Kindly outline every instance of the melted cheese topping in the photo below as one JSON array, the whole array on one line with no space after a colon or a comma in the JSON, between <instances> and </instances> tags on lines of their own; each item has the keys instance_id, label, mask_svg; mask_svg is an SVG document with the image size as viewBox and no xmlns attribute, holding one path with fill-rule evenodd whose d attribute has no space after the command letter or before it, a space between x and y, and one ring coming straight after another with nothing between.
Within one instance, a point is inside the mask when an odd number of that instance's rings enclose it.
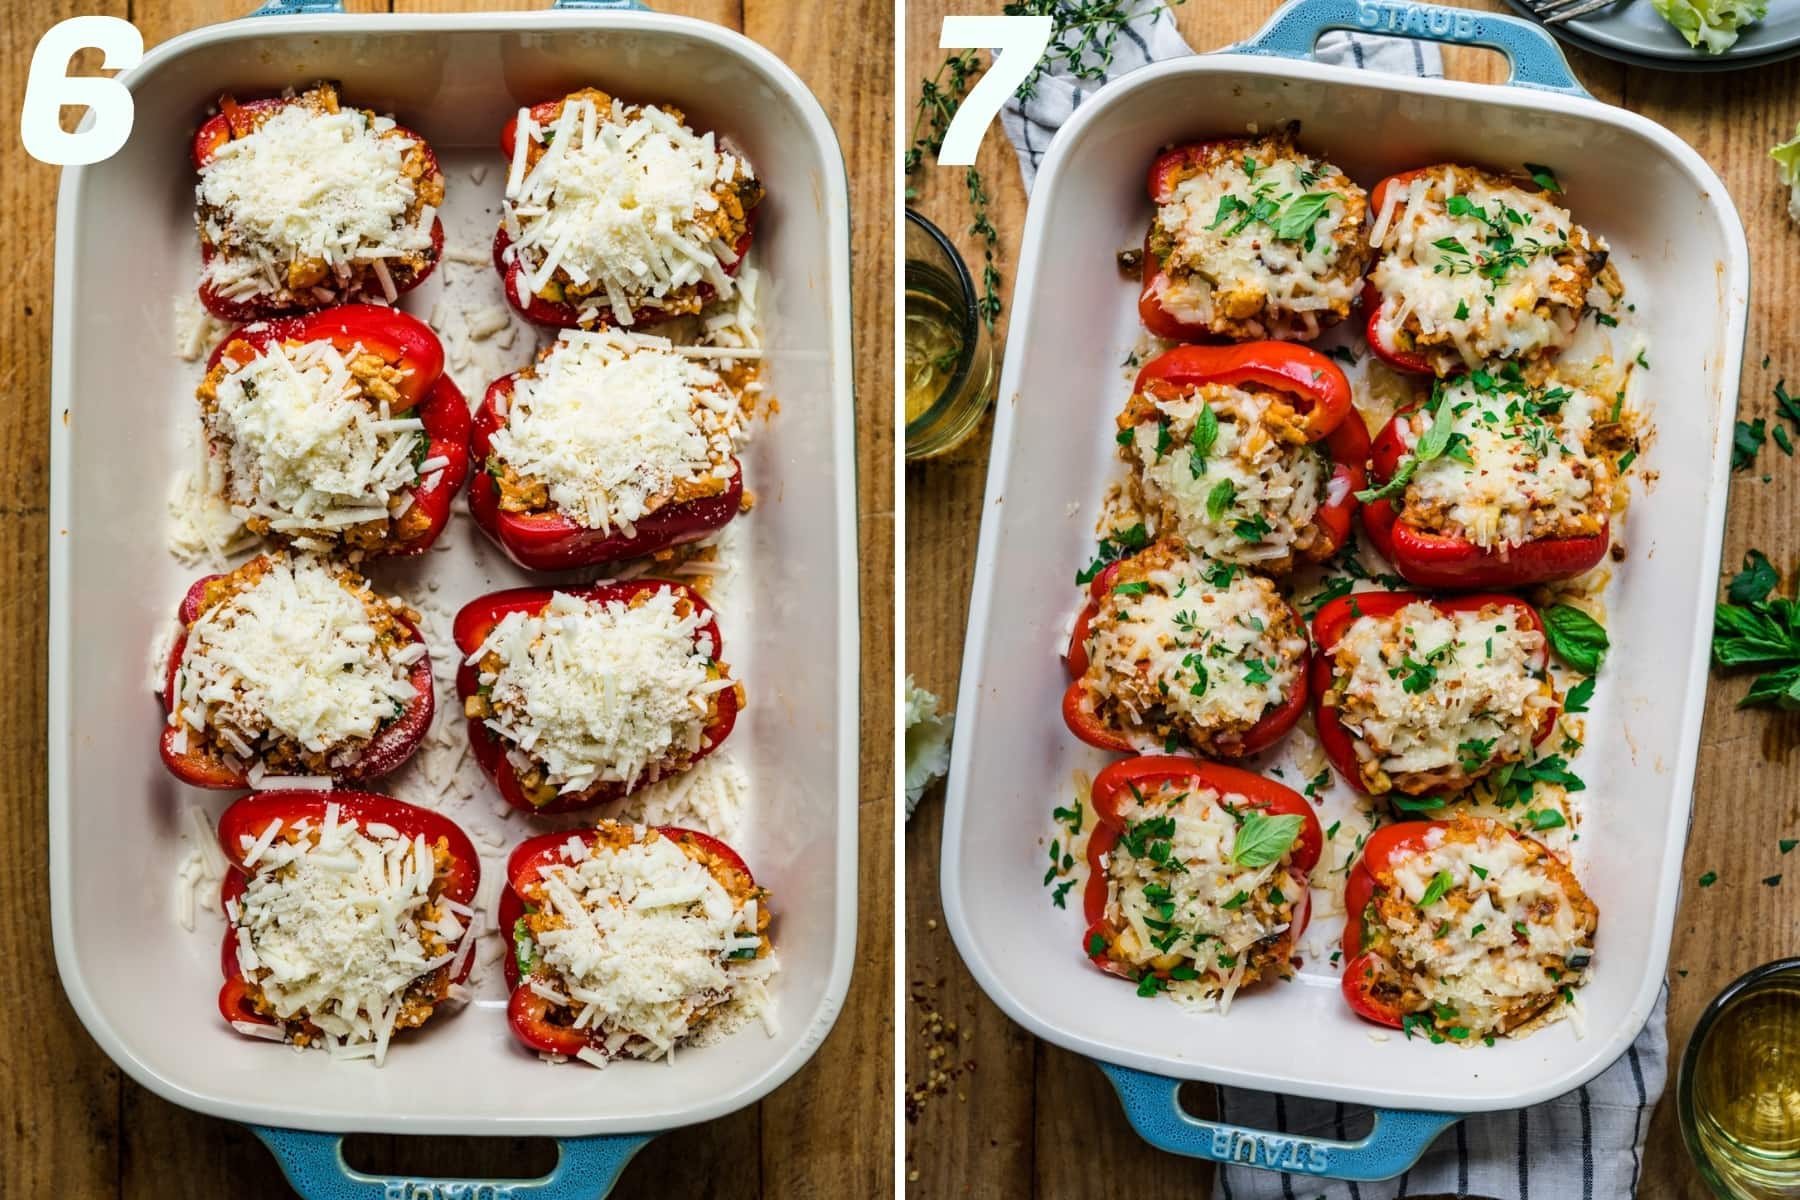
<instances>
[{"instance_id":1,"label":"melted cheese topping","mask_svg":"<svg viewBox=\"0 0 1800 1200\"><path fill-rule=\"evenodd\" d=\"M499 671L479 677L489 687L494 714L486 725L510 743L524 768L540 762L561 793L581 792L598 783L617 782L632 788L641 780L656 780L671 763L691 757L705 745L707 718L714 694L736 684L709 669L717 651L696 610L680 616L673 592L657 589L632 604L619 600L597 602L558 591L542 614L509 613L468 660L473 665L492 652L500 659Z\"/></svg>"},{"instance_id":2,"label":"melted cheese topping","mask_svg":"<svg viewBox=\"0 0 1800 1200\"><path fill-rule=\"evenodd\" d=\"M718 210L717 185L755 178L749 162L718 147L713 133L699 135L661 108L613 103L602 113L590 97L567 102L551 128L538 127L528 109L519 109L514 161L507 185L504 219L513 244L508 251L523 263L518 300L523 305L547 285L560 267L578 286L598 281L600 288L581 305L594 314L606 306L617 325L631 326L634 306L706 282L721 298L730 296L733 284L725 269L736 262L735 249L712 235L703 217ZM526 171L525 143L548 144L542 158Z\"/></svg>"},{"instance_id":3,"label":"melted cheese topping","mask_svg":"<svg viewBox=\"0 0 1800 1200\"><path fill-rule=\"evenodd\" d=\"M1264 951L1290 927L1294 903L1305 889L1289 872L1291 849L1263 867L1246 867L1232 860L1240 823L1226 805L1242 810L1249 805L1245 798L1206 788L1186 790L1167 785L1142 799L1130 798L1120 808L1128 830L1106 859L1108 901L1105 918L1120 931L1111 948L1112 956L1144 970L1171 970L1186 962L1197 977L1169 980L1166 990L1178 998L1201 1001L1221 999L1226 1006L1237 987L1254 981L1271 965Z\"/></svg>"},{"instance_id":4,"label":"melted cheese topping","mask_svg":"<svg viewBox=\"0 0 1800 1200\"><path fill-rule=\"evenodd\" d=\"M1584 980L1592 957L1593 922L1584 897L1572 897L1560 874L1497 826L1483 821L1458 828L1482 830L1475 837L1447 837L1440 827L1427 835L1427 849L1395 860L1392 874L1404 903L1376 906L1388 939L1388 959L1406 983L1423 996L1439 1029L1465 1029L1451 1040L1471 1039L1507 1031ZM1442 872L1449 882L1432 904L1422 909L1418 905Z\"/></svg>"},{"instance_id":5,"label":"melted cheese topping","mask_svg":"<svg viewBox=\"0 0 1800 1200\"><path fill-rule=\"evenodd\" d=\"M493 452L522 475L546 482L550 502L567 518L586 528L635 534L634 522L673 499L677 484L729 479L734 471L732 455L741 432L739 401L714 370L660 338L565 331L533 374L517 377L504 424L492 437Z\"/></svg>"},{"instance_id":6,"label":"melted cheese topping","mask_svg":"<svg viewBox=\"0 0 1800 1200\"><path fill-rule=\"evenodd\" d=\"M1089 627L1089 669L1082 679L1100 714L1114 727L1162 743L1161 729L1171 728L1199 747L1231 741L1285 699L1296 686L1307 639L1272 583L1265 578L1210 565L1160 544L1125 563ZM1213 582L1225 575L1231 576L1223 586Z\"/></svg>"},{"instance_id":7,"label":"melted cheese topping","mask_svg":"<svg viewBox=\"0 0 1800 1200\"><path fill-rule=\"evenodd\" d=\"M195 730L213 730L246 760L253 756L240 734L272 733L317 753L336 752L345 759L416 698L410 667L427 652L417 640L394 652L383 651L365 601L352 590L352 583L316 558L272 556L259 579L203 612L189 630L178 668L171 724L185 723Z\"/></svg>"},{"instance_id":8,"label":"melted cheese topping","mask_svg":"<svg viewBox=\"0 0 1800 1200\"><path fill-rule=\"evenodd\" d=\"M287 265L297 261L321 260L333 268L340 282L348 279L350 264L417 255L430 250L435 211L427 204L412 222L406 219L417 197L417 182L404 171L404 154L418 143L404 136L388 135L395 123L347 106L330 113L303 103L290 103L243 136L224 142L201 170L197 188L203 232L222 252L209 259L204 276L223 297L237 299L284 292Z\"/></svg>"},{"instance_id":9,"label":"melted cheese topping","mask_svg":"<svg viewBox=\"0 0 1800 1200\"><path fill-rule=\"evenodd\" d=\"M1445 384L1446 410L1453 425L1449 452L1420 465L1405 495L1405 518L1419 528L1462 536L1484 548L1515 546L1536 539L1597 533L1610 510L1618 453L1603 453L1599 425L1610 424L1611 403L1580 387L1553 386L1535 389L1478 373ZM1434 422L1431 413L1412 415L1401 429L1402 440L1411 451Z\"/></svg>"},{"instance_id":10,"label":"melted cheese topping","mask_svg":"<svg viewBox=\"0 0 1800 1200\"><path fill-rule=\"evenodd\" d=\"M422 421L414 417L389 417L385 405L372 406L349 367L358 350L347 356L329 341L318 341L289 346L272 343L247 363L231 366L217 383L215 404L204 414L209 438L227 466L226 500L243 516L265 516L275 532L339 528L388 517L390 502L418 479L416 455L428 444Z\"/></svg>"},{"instance_id":11,"label":"melted cheese topping","mask_svg":"<svg viewBox=\"0 0 1800 1200\"><path fill-rule=\"evenodd\" d=\"M1134 467L1145 509L1161 515L1155 533L1175 532L1193 549L1219 561L1282 571L1318 536L1312 522L1327 493L1332 468L1321 450L1306 443L1293 409L1270 392L1208 384L1177 395L1139 394L1122 417L1133 433L1124 454ZM1194 439L1200 407L1209 406L1217 420L1216 436L1204 453Z\"/></svg>"},{"instance_id":12,"label":"melted cheese topping","mask_svg":"<svg viewBox=\"0 0 1800 1200\"><path fill-rule=\"evenodd\" d=\"M1371 239L1382 255L1370 277L1384 298L1377 328L1383 343L1405 346L1411 342L1410 320L1425 343L1446 344L1471 368L1490 358L1531 357L1571 341L1587 289L1588 273L1578 261L1591 240L1549 196L1507 183L1502 177L1465 168L1447 167L1418 176L1403 187L1389 186Z\"/></svg>"},{"instance_id":13,"label":"melted cheese topping","mask_svg":"<svg viewBox=\"0 0 1800 1200\"><path fill-rule=\"evenodd\" d=\"M1262 335L1315 336L1326 319L1346 315L1360 288L1364 252L1361 235L1368 204L1362 190L1333 166L1294 151L1289 144L1262 141L1228 154L1213 155L1211 162L1175 185L1172 196L1157 207L1152 232L1152 247L1168 246L1155 294L1162 306L1180 321L1216 327L1237 322L1254 322ZM1304 213L1315 211L1317 217L1306 223Z\"/></svg>"},{"instance_id":14,"label":"melted cheese topping","mask_svg":"<svg viewBox=\"0 0 1800 1200\"><path fill-rule=\"evenodd\" d=\"M543 895L555 920L533 935L543 965L551 970L574 1014L573 1027L596 1035L608 1053L655 1059L668 1055L711 1011L733 1001L741 974L754 969L754 954L761 945L754 898L739 906L715 876L668 838L656 837L617 847L603 844L593 849L576 837L563 847L568 862L541 869Z\"/></svg>"},{"instance_id":15,"label":"melted cheese topping","mask_svg":"<svg viewBox=\"0 0 1800 1200\"><path fill-rule=\"evenodd\" d=\"M413 983L457 958L455 947L467 930L462 920L432 900L437 856L421 835L408 840L381 826L382 837L351 819L340 819L340 806L328 803L322 825L303 821L286 828L276 820L256 838L244 836L242 850L254 872L235 908L236 962L278 1019L308 1021L324 1034L330 1049L371 1042L379 1066Z\"/></svg>"},{"instance_id":16,"label":"melted cheese topping","mask_svg":"<svg viewBox=\"0 0 1800 1200\"><path fill-rule=\"evenodd\" d=\"M1527 758L1546 709L1554 703L1554 693L1541 674L1544 635L1520 624L1516 608L1495 605L1473 612L1445 613L1420 600L1387 617L1363 616L1352 621L1334 649L1334 691L1341 721L1350 731L1367 780L1382 791L1389 775L1439 772L1472 776L1489 766Z\"/></svg>"}]
</instances>

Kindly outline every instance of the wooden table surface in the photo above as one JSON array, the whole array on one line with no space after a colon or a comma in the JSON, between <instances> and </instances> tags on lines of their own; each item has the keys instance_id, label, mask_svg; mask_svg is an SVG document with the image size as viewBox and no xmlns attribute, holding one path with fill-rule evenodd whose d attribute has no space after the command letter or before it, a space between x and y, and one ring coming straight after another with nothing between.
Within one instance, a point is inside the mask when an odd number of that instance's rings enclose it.
<instances>
[{"instance_id":1,"label":"wooden table surface","mask_svg":"<svg viewBox=\"0 0 1800 1200\"><path fill-rule=\"evenodd\" d=\"M125 1078L89 1039L64 999L49 951L44 779L51 238L57 170L29 160L9 132L0 188L6 220L0 235L0 260L9 263L9 297L0 314L0 447L10 481L0 499L0 646L18 684L0 700L0 841L8 855L0 876L0 966L5 1013L0 1030L0 1196L26 1198L156 1200L289 1196L272 1157L242 1126L178 1109ZM657 10L696 16L742 31L792 65L823 102L845 151L853 193L863 655L859 962L845 1007L815 1058L785 1085L751 1109L654 1139L625 1173L614 1197L857 1197L887 1195L892 1187L892 1025L891 580L893 571L891 277L893 201L891 184L892 18L882 0L820 6L801 21L786 0L655 0ZM134 21L149 47L187 29L244 15L258 0L11 0L0 35L0 112L18 113L33 46L50 24L77 13L106 13ZM500 1177L540 1175L555 1161L552 1142L366 1137L352 1139L350 1161L366 1169ZM350 0L356 11L542 8L549 0Z\"/></svg>"},{"instance_id":2,"label":"wooden table surface","mask_svg":"<svg viewBox=\"0 0 1800 1200\"><path fill-rule=\"evenodd\" d=\"M1206 1196L1211 1167L1149 1149L1127 1126L1109 1086L1091 1063L1028 1037L985 998L961 965L942 921L937 875L942 788L927 796L906 830L907 1087L919 1087L942 1062L970 1064L907 1125L906 1175L915 1196L1088 1197L1114 1193L1125 1178L1136 1195ZM1777 838L1800 836L1800 761L1789 756L1800 718L1733 709L1744 681L1715 680L1709 692L1685 879L1717 870L1715 887L1686 887L1671 954L1670 1036L1677 1057L1700 1010L1722 986L1753 965L1800 951L1800 871L1776 849ZM1800 113L1800 61L1706 78L1648 71L1574 52L1574 70L1594 95L1659 121L1695 147L1723 177L1747 227L1755 275L1739 415L1769 416L1776 379L1800 380L1800 329L1791 306L1800 289L1800 228L1790 221L1767 149L1792 135ZM906 667L923 687L949 697L956 691L988 448L984 434L945 459L906 468ZM1759 472L1735 478L1724 556L1729 569L1754 545L1788 572L1800 557L1800 524L1792 500L1800 466L1770 449L1760 457ZM1640 1194L1646 1200L1701 1196L1701 1185L1681 1147L1670 1085L1652 1120ZM1012 281L1026 202L1012 151L996 123L979 157L1003 248L1002 272ZM1188 0L1174 12L1190 46L1209 50L1246 37L1277 7L1277 0ZM943 57L937 34L944 13L999 8L956 0L911 0L903 78L909 106ZM962 170L924 167L914 179L919 210L948 231L968 225ZM1451 77L1490 80L1504 74L1497 55L1457 49L1446 56ZM936 1021L957 1022L956 1047L933 1061L929 1050L947 1042ZM1466 7L1505 11L1499 0L1452 0ZM1758 881L1787 867L1788 882L1769 888ZM974 241L958 238L968 257Z\"/></svg>"}]
</instances>

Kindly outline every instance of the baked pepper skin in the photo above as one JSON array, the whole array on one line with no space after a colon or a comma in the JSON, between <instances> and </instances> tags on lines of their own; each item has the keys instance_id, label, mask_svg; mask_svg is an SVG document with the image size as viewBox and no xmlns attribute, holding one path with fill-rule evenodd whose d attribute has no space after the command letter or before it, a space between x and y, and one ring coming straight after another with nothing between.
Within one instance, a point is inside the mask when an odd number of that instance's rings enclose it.
<instances>
[{"instance_id":1,"label":"baked pepper skin","mask_svg":"<svg viewBox=\"0 0 1800 1200\"><path fill-rule=\"evenodd\" d=\"M1520 614L1520 625L1544 633L1543 621L1534 607L1515 596L1486 593L1436 597L1414 592L1360 592L1336 598L1323 605L1313 620L1313 653L1309 686L1315 708L1315 727L1321 746L1338 775L1362 793L1369 794L1362 781L1352 733L1343 725L1337 706L1327 702L1334 680L1333 653L1349 625L1361 616L1387 617L1413 603L1423 601L1442 612L1478 611L1489 605L1507 606ZM1556 727L1559 710L1552 706L1533 740L1539 746ZM1549 653L1547 639L1539 655L1539 669L1548 670Z\"/></svg>"},{"instance_id":2,"label":"baked pepper skin","mask_svg":"<svg viewBox=\"0 0 1800 1200\"><path fill-rule=\"evenodd\" d=\"M235 928L225 907L242 896L251 878L250 868L244 867L242 837L257 838L274 818L287 824L304 818L321 825L328 804L338 804L341 814L366 826L371 822L390 824L403 839L422 835L430 846L444 838L449 859L442 897L471 907L480 882L480 859L466 833L455 823L440 814L380 794L357 791L273 790L244 796L230 805L220 817L217 839L231 866L221 888L221 907L227 914L227 925L221 949L221 963L225 981L219 993L219 1008L225 1021L270 1025L278 1023L254 1008L237 961ZM475 958L472 952L453 978L448 964L435 971L445 985L466 980ZM475 936L473 930L465 930L465 937Z\"/></svg>"},{"instance_id":3,"label":"baked pepper skin","mask_svg":"<svg viewBox=\"0 0 1800 1200\"><path fill-rule=\"evenodd\" d=\"M338 782L356 782L375 778L395 771L413 755L429 729L436 704L429 651L410 666L408 677L416 696L399 716L378 731L355 762L335 773ZM164 723L158 747L165 766L179 781L200 788L237 790L250 787L248 768L234 769L221 757L210 756L192 741L184 752L174 749L175 728ZM176 710L176 681L189 630L203 610L207 586L224 575L215 574L202 577L189 588L177 610L182 629L173 646L167 663L163 700L166 713ZM411 633L413 640L423 643L423 636L411 621L396 612L393 618Z\"/></svg>"},{"instance_id":4,"label":"baked pepper skin","mask_svg":"<svg viewBox=\"0 0 1800 1200\"><path fill-rule=\"evenodd\" d=\"M514 611L529 614L541 612L557 592L596 602L627 601L641 592L668 591L688 600L702 620L695 639L711 637L715 658L724 652L713 610L696 591L680 583L663 580L638 580L571 588L517 588L491 593L471 601L457 613L452 632L460 654L457 683L459 697L466 700L480 691L478 668L465 660L478 650L501 619ZM507 746L479 717L467 719L471 749L482 770L496 784L507 803L523 812L548 814L578 811L624 797L634 790L618 780L600 783L581 793L560 794L541 806L529 800L507 755ZM735 725L739 709L736 687L716 692L717 714L705 732L705 744L694 754L690 764L710 754L726 740Z\"/></svg>"},{"instance_id":5,"label":"baked pepper skin","mask_svg":"<svg viewBox=\"0 0 1800 1200\"><path fill-rule=\"evenodd\" d=\"M389 408L394 416L412 412L423 423L428 441L426 459L443 458L449 460L429 486L413 485L413 505L428 516L430 523L410 538L385 542L381 555L410 558L428 550L448 524L454 499L468 475L471 419L465 397L445 371L442 343L428 326L405 312L376 305L350 304L301 315L254 322L227 335L209 356L208 371L228 357L238 365L255 356L238 353L233 346L246 343L256 352L291 341L305 342L328 341L345 354L358 345L409 372L396 387L402 402Z\"/></svg>"},{"instance_id":6,"label":"baked pepper skin","mask_svg":"<svg viewBox=\"0 0 1800 1200\"><path fill-rule=\"evenodd\" d=\"M1062 715L1069 730L1081 741L1101 749L1122 753L1135 753L1136 746L1125 734L1106 725L1084 707L1085 690L1081 681L1090 663L1085 645L1092 622L1098 615L1100 605L1114 583L1121 563L1115 562L1103 569L1089 584L1089 600L1077 618L1064 660L1072 679L1062 698ZM1241 754L1248 757L1275 744L1293 728L1307 708L1308 656L1303 656L1292 689L1280 705L1270 710L1241 736ZM1295 624L1303 630L1306 625L1296 609L1294 613Z\"/></svg>"},{"instance_id":7,"label":"baked pepper skin","mask_svg":"<svg viewBox=\"0 0 1800 1200\"><path fill-rule=\"evenodd\" d=\"M597 1045L586 1032L549 1021L550 1003L525 984L515 949L515 928L528 910L521 890L538 876L538 867L564 861L562 850L571 837L579 838L592 848L599 838L595 830L543 834L524 841L510 855L507 868L508 886L501 894L497 908L498 927L509 947L502 959L503 971L510 994L507 1017L515 1036L531 1050L573 1057L584 1048ZM754 888L754 877L742 858L727 844L702 832L667 826L656 826L656 831L666 839L695 845L744 875Z\"/></svg>"},{"instance_id":8,"label":"baked pepper skin","mask_svg":"<svg viewBox=\"0 0 1800 1200\"><path fill-rule=\"evenodd\" d=\"M1598 533L1568 537L1540 538L1514 546L1484 548L1463 537L1426 531L1406 521L1394 498L1383 498L1364 504L1362 520L1370 541L1407 583L1426 588L1500 590L1572 578L1598 565L1607 555L1610 543L1610 523L1604 521ZM1378 433L1371 448L1370 473L1374 485L1382 486L1400 470L1409 453L1401 434L1402 424L1420 409L1415 405L1398 412Z\"/></svg>"},{"instance_id":9,"label":"baked pepper skin","mask_svg":"<svg viewBox=\"0 0 1800 1200\"><path fill-rule=\"evenodd\" d=\"M741 466L733 460L733 474L725 493L664 506L636 520L634 534L583 527L559 512L514 513L501 510L498 482L484 469L492 453L492 437L507 424L505 416L518 375L517 371L491 383L474 417L468 453L479 468L470 486L468 506L477 524L515 564L530 570L550 571L566 570L648 555L663 549L699 540L727 524L741 509L743 490Z\"/></svg>"},{"instance_id":10,"label":"baked pepper skin","mask_svg":"<svg viewBox=\"0 0 1800 1200\"><path fill-rule=\"evenodd\" d=\"M1083 897L1086 928L1082 936L1082 952L1102 971L1132 980L1138 977L1129 967L1106 954L1119 933L1105 919L1108 889L1104 858L1117 844L1126 824L1121 809L1131 793L1145 794L1168 783L1193 788L1210 788L1224 795L1241 795L1250 807L1271 815L1299 815L1302 827L1291 851L1290 872L1296 883L1296 903L1290 932L1297 941L1310 921L1310 886L1307 879L1323 853L1324 835L1316 815L1304 797L1277 782L1234 766L1176 756L1143 756L1112 763L1096 776L1090 793L1098 823L1089 837L1087 852L1088 878Z\"/></svg>"},{"instance_id":11,"label":"baked pepper skin","mask_svg":"<svg viewBox=\"0 0 1800 1200\"><path fill-rule=\"evenodd\" d=\"M256 126L251 114L272 112L298 101L278 96L239 103L228 94L219 98L220 111L201 124L191 144L191 158L196 171L206 167L223 144L248 135ZM201 283L197 292L204 307L221 320L241 322L308 310L319 305L283 305L263 298L233 299L220 295L206 282ZM395 291L401 295L416 288L430 276L443 257L444 233L441 217L433 220L429 260L423 269L395 283ZM420 146L426 162L425 175L443 174L430 144L412 129L397 124L394 129ZM217 252L202 240L201 248L203 262L211 260Z\"/></svg>"},{"instance_id":12,"label":"baked pepper skin","mask_svg":"<svg viewBox=\"0 0 1800 1200\"><path fill-rule=\"evenodd\" d=\"M520 302L520 278L524 272L523 265L509 252L512 240L503 224L496 234L492 254L508 303L525 319L540 326L571 329L582 328L580 306L531 294L528 301ZM736 276L753 241L756 209L749 212L746 231L734 246L735 260L722 268L727 276ZM518 119L516 113L502 128L499 142L503 159L510 167L517 137ZM669 319L676 315L657 308L633 309L633 329L641 329ZM530 106L531 117L541 127L554 120L564 100L560 98ZM615 324L609 309L602 307L598 319L589 323L588 328L602 328ZM711 300L717 292L709 283L699 283L697 293L702 304Z\"/></svg>"}]
</instances>

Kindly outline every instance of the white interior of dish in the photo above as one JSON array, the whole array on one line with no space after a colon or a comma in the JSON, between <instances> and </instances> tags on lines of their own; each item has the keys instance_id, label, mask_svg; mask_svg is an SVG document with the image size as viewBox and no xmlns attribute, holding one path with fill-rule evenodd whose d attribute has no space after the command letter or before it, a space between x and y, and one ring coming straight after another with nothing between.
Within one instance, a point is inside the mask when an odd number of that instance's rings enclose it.
<instances>
[{"instance_id":1,"label":"white interior of dish","mask_svg":"<svg viewBox=\"0 0 1800 1200\"><path fill-rule=\"evenodd\" d=\"M704 1119L748 1104L795 1071L829 1030L847 983L853 934L857 668L846 207L840 152L817 103L778 61L734 34L695 22L642 14L260 19L206 29L167 45L129 77L136 102L135 135L113 160L67 173L59 210L54 482L51 798L54 913L59 969L76 1008L103 1047L139 1080L178 1103L239 1119L304 1128L422 1132L576 1134L649 1130ZM160 708L143 686L147 649L193 576L164 550L164 500L202 367L172 354L170 303L195 280L191 132L220 91L251 95L331 77L359 104L395 114L434 144L449 180L444 219L452 241L488 245L505 176L496 133L517 107L588 84L682 107L694 125L728 132L769 185L756 232L769 386L782 408L745 454L746 481L759 503L735 528L743 562L719 619L728 655L751 700L728 745L749 770L755 800L735 843L772 894L782 972L774 982L776 1036L753 1026L714 1046L677 1053L674 1062L547 1066L510 1037L497 979L480 988L477 1003L398 1042L381 1070L236 1036L219 1019L217 924L187 934L172 919L172 886L189 804L218 813L233 796L182 788L164 772L154 748ZM449 610L485 591L539 581L512 566L476 530L459 500L446 552L372 574L403 596L428 574ZM427 314L441 284L433 279L403 306ZM527 818L512 819L513 842L542 830ZM508 370L529 362L533 347L521 338Z\"/></svg>"},{"instance_id":2,"label":"white interior of dish","mask_svg":"<svg viewBox=\"0 0 1800 1200\"><path fill-rule=\"evenodd\" d=\"M1154 1072L1333 1099L1448 1111L1513 1107L1563 1093L1612 1062L1642 1025L1659 991L1675 909L1701 713L1748 281L1742 226L1716 177L1687 146L1632 113L1515 90L1414 80L1295 63L1208 56L1147 68L1091 100L1057 138L1033 191L1005 370L951 768L943 889L956 944L989 994L1032 1032L1086 1055ZM1094 970L1080 953L1079 889L1057 910L1043 884L1051 809L1072 795L1071 774L1108 761L1067 734L1056 710L1066 679L1058 654L1079 599L1072 574L1092 556L1099 498L1115 471L1113 417L1130 388L1119 366L1140 339L1133 282L1120 278L1114 252L1141 244L1150 213L1142 181L1155 150L1173 141L1303 121L1302 145L1326 154L1366 186L1396 170L1446 160L1553 165L1577 219L1610 241L1654 366L1639 383L1658 428L1643 463L1624 540L1630 550L1608 593L1612 643L1575 768L1588 783L1576 862L1601 912L1595 975L1583 992L1586 1037L1569 1021L1489 1050L1383 1038L1342 1003L1336 969L1316 958L1293 981L1240 994L1227 1016L1187 1013Z\"/></svg>"}]
</instances>

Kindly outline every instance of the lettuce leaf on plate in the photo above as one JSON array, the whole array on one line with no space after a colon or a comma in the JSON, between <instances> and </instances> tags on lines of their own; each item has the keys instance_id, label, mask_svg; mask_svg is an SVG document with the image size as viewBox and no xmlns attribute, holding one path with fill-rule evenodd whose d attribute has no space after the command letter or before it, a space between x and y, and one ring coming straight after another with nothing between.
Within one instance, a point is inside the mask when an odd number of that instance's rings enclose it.
<instances>
[{"instance_id":1,"label":"lettuce leaf on plate","mask_svg":"<svg viewBox=\"0 0 1800 1200\"><path fill-rule=\"evenodd\" d=\"M1767 16L1768 0L1651 0L1654 10L1680 32L1691 47L1702 47L1712 54L1723 54L1737 41L1740 27Z\"/></svg>"},{"instance_id":2,"label":"lettuce leaf on plate","mask_svg":"<svg viewBox=\"0 0 1800 1200\"><path fill-rule=\"evenodd\" d=\"M1795 138L1771 148L1770 157L1776 161L1781 181L1790 187L1789 213L1796 222L1800 222L1800 124L1796 125Z\"/></svg>"}]
</instances>

